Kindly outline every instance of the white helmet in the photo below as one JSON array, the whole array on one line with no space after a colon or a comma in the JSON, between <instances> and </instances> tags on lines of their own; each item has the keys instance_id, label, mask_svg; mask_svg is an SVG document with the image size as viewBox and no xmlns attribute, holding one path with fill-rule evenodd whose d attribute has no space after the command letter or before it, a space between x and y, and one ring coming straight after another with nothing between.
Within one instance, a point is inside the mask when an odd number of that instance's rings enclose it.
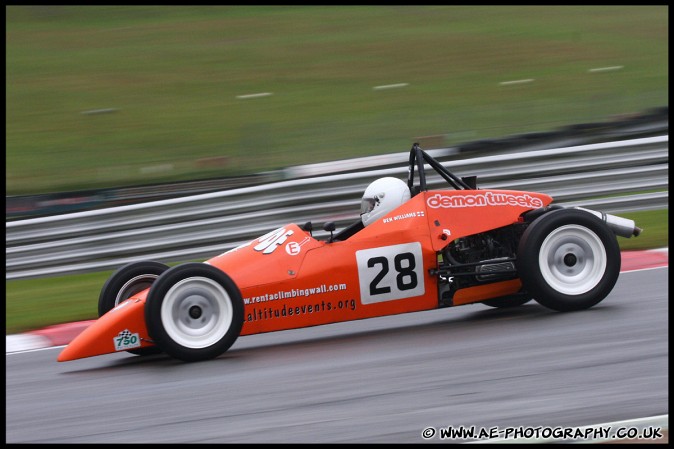
<instances>
[{"instance_id":1,"label":"white helmet","mask_svg":"<svg viewBox=\"0 0 674 449\"><path fill-rule=\"evenodd\" d=\"M372 182L365 191L361 201L361 218L363 225L367 226L400 206L406 202L411 198L410 190L405 182L399 179L391 177L385 177Z\"/></svg>"}]
</instances>

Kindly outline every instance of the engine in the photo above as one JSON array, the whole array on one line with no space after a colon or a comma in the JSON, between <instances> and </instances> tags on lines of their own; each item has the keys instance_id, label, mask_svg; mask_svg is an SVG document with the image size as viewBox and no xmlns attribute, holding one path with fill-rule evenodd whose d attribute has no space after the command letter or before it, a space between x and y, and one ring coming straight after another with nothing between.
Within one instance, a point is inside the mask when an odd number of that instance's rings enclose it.
<instances>
[{"instance_id":1,"label":"engine","mask_svg":"<svg viewBox=\"0 0 674 449\"><path fill-rule=\"evenodd\" d=\"M443 255L451 265L458 266L466 264L477 264L505 258L513 258L516 253L518 244L526 226L522 224L503 227L486 232L457 239L448 245L443 251Z\"/></svg>"},{"instance_id":2,"label":"engine","mask_svg":"<svg viewBox=\"0 0 674 449\"><path fill-rule=\"evenodd\" d=\"M526 222L512 225L457 239L445 247L441 253L442 259L438 266L439 284L441 302L445 304L451 304L451 298L457 289L493 282L503 281L517 277L515 262L517 249L522 235L527 226Z\"/></svg>"}]
</instances>

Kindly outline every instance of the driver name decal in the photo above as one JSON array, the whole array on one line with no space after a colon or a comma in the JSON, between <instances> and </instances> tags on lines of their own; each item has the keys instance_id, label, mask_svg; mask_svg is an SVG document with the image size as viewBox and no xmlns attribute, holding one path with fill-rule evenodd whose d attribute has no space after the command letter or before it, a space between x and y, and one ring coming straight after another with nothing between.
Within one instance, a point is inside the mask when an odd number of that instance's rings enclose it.
<instances>
[{"instance_id":1,"label":"driver name decal","mask_svg":"<svg viewBox=\"0 0 674 449\"><path fill-rule=\"evenodd\" d=\"M486 192L477 194L461 195L445 196L439 193L428 198L427 203L430 208L456 208L473 207L496 206L520 206L534 208L539 208L543 206L543 201L540 199L527 194L515 194L492 192Z\"/></svg>"},{"instance_id":2,"label":"driver name decal","mask_svg":"<svg viewBox=\"0 0 674 449\"><path fill-rule=\"evenodd\" d=\"M389 223L393 222L410 218L422 217L426 216L425 215L424 211L412 211L414 212L410 212L383 219L383 223Z\"/></svg>"}]
</instances>

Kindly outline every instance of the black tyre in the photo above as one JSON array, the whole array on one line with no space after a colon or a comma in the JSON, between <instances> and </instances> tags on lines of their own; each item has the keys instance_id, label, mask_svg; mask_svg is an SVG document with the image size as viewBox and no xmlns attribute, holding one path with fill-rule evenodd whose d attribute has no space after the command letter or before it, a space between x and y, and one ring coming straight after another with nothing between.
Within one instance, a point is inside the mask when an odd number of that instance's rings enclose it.
<instances>
[{"instance_id":1,"label":"black tyre","mask_svg":"<svg viewBox=\"0 0 674 449\"><path fill-rule=\"evenodd\" d=\"M483 301L483 304L496 308L509 308L516 307L520 306L529 302L534 299L530 295L524 294L514 294L512 295L502 296Z\"/></svg>"},{"instance_id":2,"label":"black tyre","mask_svg":"<svg viewBox=\"0 0 674 449\"><path fill-rule=\"evenodd\" d=\"M113 273L103 286L99 296L98 309L99 318L115 307L120 303L139 292L149 288L162 273L170 268L166 265L158 262L150 261L142 261L126 264ZM156 346L128 350L127 352L137 355L149 355L161 353L161 349Z\"/></svg>"},{"instance_id":3,"label":"black tyre","mask_svg":"<svg viewBox=\"0 0 674 449\"><path fill-rule=\"evenodd\" d=\"M558 311L571 311L589 308L600 302L611 292L619 276L621 261L620 249L615 235L600 219L585 211L573 209L562 209L547 213L533 221L524 233L519 244L518 252L517 269L525 289L538 302L542 305Z\"/></svg>"},{"instance_id":4,"label":"black tyre","mask_svg":"<svg viewBox=\"0 0 674 449\"><path fill-rule=\"evenodd\" d=\"M150 289L145 306L146 325L151 338L169 355L188 362L205 360L215 358L228 350L238 337L243 324L244 314L243 300L236 284L223 272L217 268L203 263L187 263L171 268L160 276Z\"/></svg>"}]
</instances>

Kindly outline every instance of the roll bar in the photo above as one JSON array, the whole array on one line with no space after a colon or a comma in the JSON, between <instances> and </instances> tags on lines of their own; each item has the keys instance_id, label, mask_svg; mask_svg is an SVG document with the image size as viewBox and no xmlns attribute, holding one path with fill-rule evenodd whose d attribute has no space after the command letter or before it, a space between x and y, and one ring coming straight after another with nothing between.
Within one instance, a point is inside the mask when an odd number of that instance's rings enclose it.
<instances>
[{"instance_id":1,"label":"roll bar","mask_svg":"<svg viewBox=\"0 0 674 449\"><path fill-rule=\"evenodd\" d=\"M472 190L476 187L472 187L462 179L453 174L446 168L420 148L419 143L414 143L410 151L407 185L412 193L414 185L414 177L415 165L419 175L419 185L420 191L427 191L426 177L425 175L424 164L427 163L456 190Z\"/></svg>"}]
</instances>

